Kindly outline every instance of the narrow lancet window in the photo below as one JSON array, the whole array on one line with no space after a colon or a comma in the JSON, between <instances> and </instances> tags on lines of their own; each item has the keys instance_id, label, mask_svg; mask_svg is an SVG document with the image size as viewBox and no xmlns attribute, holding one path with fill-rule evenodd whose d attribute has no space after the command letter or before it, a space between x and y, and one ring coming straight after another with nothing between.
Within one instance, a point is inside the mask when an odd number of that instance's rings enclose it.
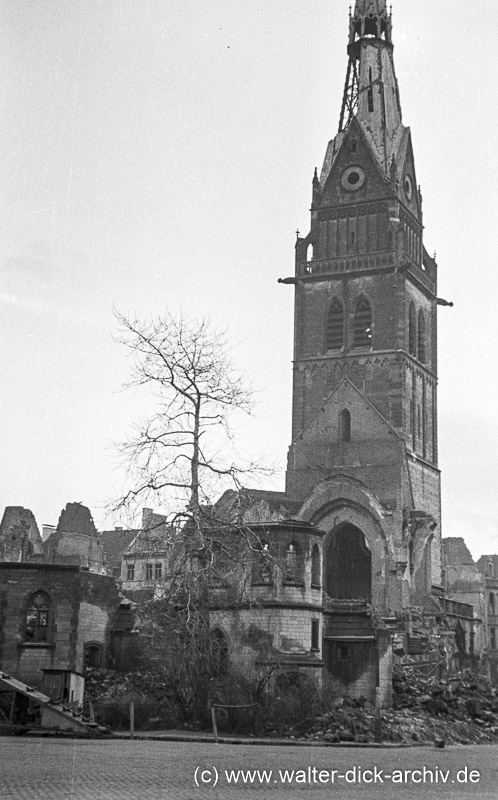
<instances>
[{"instance_id":1,"label":"narrow lancet window","mask_svg":"<svg viewBox=\"0 0 498 800\"><path fill-rule=\"evenodd\" d=\"M349 410L345 409L339 414L338 437L339 442L351 442L351 415Z\"/></svg>"},{"instance_id":2,"label":"narrow lancet window","mask_svg":"<svg viewBox=\"0 0 498 800\"><path fill-rule=\"evenodd\" d=\"M424 314L422 310L420 310L418 316L418 358L421 363L426 363L426 335L425 318Z\"/></svg>"},{"instance_id":3,"label":"narrow lancet window","mask_svg":"<svg viewBox=\"0 0 498 800\"><path fill-rule=\"evenodd\" d=\"M408 331L408 344L409 354L416 357L417 353L417 342L416 319L415 305L411 301L409 308Z\"/></svg>"}]
</instances>

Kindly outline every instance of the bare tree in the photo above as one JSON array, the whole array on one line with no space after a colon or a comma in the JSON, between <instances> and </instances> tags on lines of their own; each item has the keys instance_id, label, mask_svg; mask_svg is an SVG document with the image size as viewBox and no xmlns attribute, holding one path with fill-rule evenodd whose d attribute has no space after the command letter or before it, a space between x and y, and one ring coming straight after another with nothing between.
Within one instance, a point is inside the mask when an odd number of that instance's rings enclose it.
<instances>
[{"instance_id":1,"label":"bare tree","mask_svg":"<svg viewBox=\"0 0 498 800\"><path fill-rule=\"evenodd\" d=\"M205 321L197 322L166 312L162 317L145 321L116 314L120 327L118 340L127 347L133 360L131 376L127 386L146 390L148 403L152 398L151 413L135 427L132 437L121 445L121 452L126 460L131 486L116 508L134 507L152 498L168 510L168 525L162 524L162 535L157 543L154 528L144 533L144 547L149 552L158 547L169 552L168 573L162 585L162 595L141 608L143 630L148 633L149 651L168 665L182 691L193 704L199 717L206 707L209 682L221 659L210 635L209 604L210 586L226 583L228 574L238 572L235 561L247 558L247 549L258 549L258 539L243 525L216 518L216 508L213 503L214 492L231 485L238 487L245 476L255 473L254 463L239 463L235 452L232 424L238 413L251 411L251 394L239 372L233 366L225 338Z\"/></svg>"},{"instance_id":2,"label":"bare tree","mask_svg":"<svg viewBox=\"0 0 498 800\"><path fill-rule=\"evenodd\" d=\"M131 439L122 445L121 451L126 458L133 485L121 502L122 506L153 496L180 510L183 505L194 519L198 518L201 505L210 501L209 488L220 483L212 478L230 478L237 483L244 474L253 472L254 464L235 463L231 422L238 412L250 412L252 405L251 394L240 373L235 370L229 354L224 334L214 330L206 320L197 322L166 312L162 317L148 320L131 319L116 313L121 330L118 340L128 348L133 359L132 373L127 387L147 387L157 403L151 415L137 426Z\"/></svg>"}]
</instances>

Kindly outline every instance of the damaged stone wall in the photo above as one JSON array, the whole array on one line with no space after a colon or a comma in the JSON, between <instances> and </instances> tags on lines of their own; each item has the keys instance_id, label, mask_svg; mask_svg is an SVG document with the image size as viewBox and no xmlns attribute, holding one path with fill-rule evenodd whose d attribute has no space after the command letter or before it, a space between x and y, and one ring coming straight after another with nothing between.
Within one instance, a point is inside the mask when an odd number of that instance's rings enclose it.
<instances>
[{"instance_id":1,"label":"damaged stone wall","mask_svg":"<svg viewBox=\"0 0 498 800\"><path fill-rule=\"evenodd\" d=\"M0 561L15 562L27 561L31 556L43 553L42 539L33 514L30 510L19 506L7 506L0 524Z\"/></svg>"},{"instance_id":2,"label":"damaged stone wall","mask_svg":"<svg viewBox=\"0 0 498 800\"><path fill-rule=\"evenodd\" d=\"M43 684L43 668L59 669L84 672L84 646L89 641L101 647L104 660L108 646L110 622L119 604L118 590L112 578L80 570L75 566L2 563L0 567L0 669L38 688Z\"/></svg>"}]
</instances>

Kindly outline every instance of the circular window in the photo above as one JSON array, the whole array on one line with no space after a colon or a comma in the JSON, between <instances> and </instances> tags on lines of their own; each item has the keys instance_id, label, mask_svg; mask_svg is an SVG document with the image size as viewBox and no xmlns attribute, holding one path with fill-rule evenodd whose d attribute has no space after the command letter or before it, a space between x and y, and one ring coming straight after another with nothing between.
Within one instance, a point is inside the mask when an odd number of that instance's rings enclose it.
<instances>
[{"instance_id":1,"label":"circular window","mask_svg":"<svg viewBox=\"0 0 498 800\"><path fill-rule=\"evenodd\" d=\"M352 166L344 170L341 181L343 188L349 191L356 191L364 184L366 177L364 170L358 166Z\"/></svg>"},{"instance_id":2,"label":"circular window","mask_svg":"<svg viewBox=\"0 0 498 800\"><path fill-rule=\"evenodd\" d=\"M411 201L413 194L413 188L411 179L409 175L406 175L404 181L404 187L405 193L409 201L410 199Z\"/></svg>"}]
</instances>

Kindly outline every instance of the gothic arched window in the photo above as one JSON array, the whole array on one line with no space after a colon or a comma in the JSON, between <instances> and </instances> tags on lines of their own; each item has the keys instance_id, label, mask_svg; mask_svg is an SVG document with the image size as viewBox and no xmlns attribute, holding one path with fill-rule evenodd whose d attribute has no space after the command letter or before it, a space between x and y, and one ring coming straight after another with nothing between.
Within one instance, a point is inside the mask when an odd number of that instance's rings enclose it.
<instances>
[{"instance_id":1,"label":"gothic arched window","mask_svg":"<svg viewBox=\"0 0 498 800\"><path fill-rule=\"evenodd\" d=\"M321 565L320 550L317 544L315 544L312 549L311 562L311 585L316 587L321 585Z\"/></svg>"},{"instance_id":2,"label":"gothic arched window","mask_svg":"<svg viewBox=\"0 0 498 800\"><path fill-rule=\"evenodd\" d=\"M351 442L351 415L349 410L345 409L340 412L338 419L338 442Z\"/></svg>"},{"instance_id":3,"label":"gothic arched window","mask_svg":"<svg viewBox=\"0 0 498 800\"><path fill-rule=\"evenodd\" d=\"M50 598L44 591L38 591L29 597L26 616L25 635L25 641L30 642L41 643L50 641Z\"/></svg>"},{"instance_id":4,"label":"gothic arched window","mask_svg":"<svg viewBox=\"0 0 498 800\"><path fill-rule=\"evenodd\" d=\"M356 304L354 316L354 347L370 347L372 342L372 313L370 304L366 298L360 297Z\"/></svg>"},{"instance_id":5,"label":"gothic arched window","mask_svg":"<svg viewBox=\"0 0 498 800\"><path fill-rule=\"evenodd\" d=\"M416 357L417 353L417 339L416 320L416 316L415 307L412 301L409 306L408 329L408 346L409 354Z\"/></svg>"},{"instance_id":6,"label":"gothic arched window","mask_svg":"<svg viewBox=\"0 0 498 800\"><path fill-rule=\"evenodd\" d=\"M326 350L337 350L342 348L344 343L344 312L342 303L335 297L330 304L327 317L325 338L326 344Z\"/></svg>"},{"instance_id":7,"label":"gothic arched window","mask_svg":"<svg viewBox=\"0 0 498 800\"><path fill-rule=\"evenodd\" d=\"M425 318L424 314L422 310L420 310L418 316L418 358L421 363L425 363L426 359L426 335Z\"/></svg>"}]
</instances>

